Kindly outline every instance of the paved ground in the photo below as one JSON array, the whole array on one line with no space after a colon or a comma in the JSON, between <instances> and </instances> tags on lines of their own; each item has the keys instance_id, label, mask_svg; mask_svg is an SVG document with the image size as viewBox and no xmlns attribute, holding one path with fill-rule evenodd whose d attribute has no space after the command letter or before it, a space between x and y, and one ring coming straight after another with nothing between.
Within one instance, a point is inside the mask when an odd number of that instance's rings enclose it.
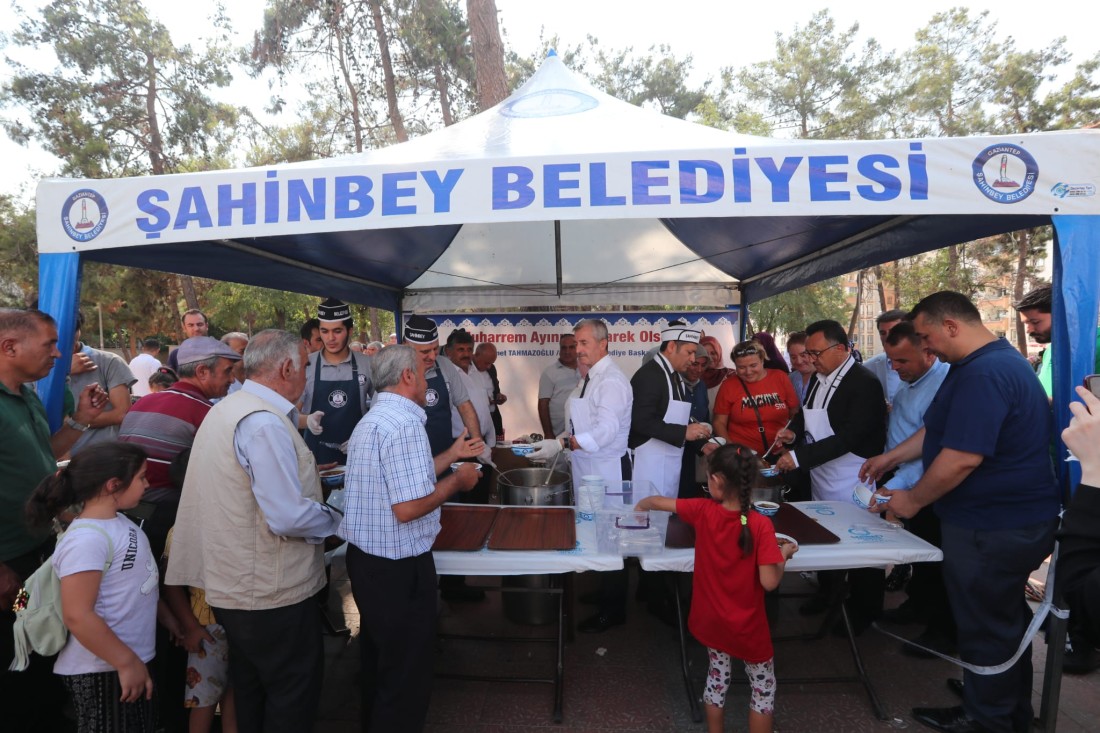
<instances>
[{"instance_id":1,"label":"paved ground","mask_svg":"<svg viewBox=\"0 0 1100 733\"><path fill-rule=\"evenodd\" d=\"M600 635L578 635L567 647L563 723L552 723L552 690L549 685L436 680L428 716L430 733L611 733L631 731L704 731L704 724L692 722L680 671L676 631L650 616L641 604L631 606L627 624ZM901 654L897 642L870 630L857 640L865 662L891 719L883 722L875 717L863 688L855 684L784 684L783 677L846 674L853 668L845 640L830 638L812 642L794 641L777 643L778 690L776 728L784 733L811 733L843 731L927 730L909 716L912 706L948 706L956 702L945 686L946 677L960 675L945 661L912 659ZM359 703L356 685L358 616L340 558L334 563L332 607L343 606L351 638L328 637L325 691L316 732L334 733L357 731ZM548 677L554 665L553 646L533 643L517 644L440 640L436 671ZM517 626L505 620L499 593L490 593L484 603L441 605L441 631L524 636L547 634L552 627ZM1100 732L1100 671L1084 677L1064 677L1056 731L1068 733ZM807 621L797 614L798 599L780 599L773 632L780 635L810 630ZM727 730L746 730L747 686L733 689L727 703ZM702 649L692 641L689 649L693 694L700 695L706 662ZM1047 645L1041 641L1034 645L1035 684L1033 697L1037 714ZM576 575L578 594L597 586L594 574ZM806 581L796 576L784 580L784 592L807 589ZM903 599L899 594L887 600L893 606ZM591 607L577 606L582 619ZM499 579L487 578L471 582L493 583Z\"/></svg>"}]
</instances>

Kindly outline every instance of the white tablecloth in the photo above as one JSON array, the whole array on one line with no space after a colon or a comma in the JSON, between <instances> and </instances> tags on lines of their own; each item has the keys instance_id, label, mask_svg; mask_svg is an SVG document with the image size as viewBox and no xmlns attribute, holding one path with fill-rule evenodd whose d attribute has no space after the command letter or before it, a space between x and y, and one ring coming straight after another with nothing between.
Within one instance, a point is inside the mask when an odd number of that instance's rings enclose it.
<instances>
[{"instance_id":1,"label":"white tablecloth","mask_svg":"<svg viewBox=\"0 0 1100 733\"><path fill-rule=\"evenodd\" d=\"M624 566L623 559L619 554L600 553L597 548L595 521L582 521L576 525L577 546L573 550L553 551L510 551L482 549L475 552L433 551L437 573L441 575L475 575L489 576L554 574L569 572L602 571L621 570Z\"/></svg>"},{"instance_id":2,"label":"white tablecloth","mask_svg":"<svg viewBox=\"0 0 1100 733\"><path fill-rule=\"evenodd\" d=\"M884 567L891 564L942 561L942 551L902 529L886 523L877 516L851 503L810 501L791 504L841 538L839 543L824 545L803 545L785 566L787 572L846 569L865 567ZM644 570L688 572L694 569L694 549L666 549L662 553L641 557L641 565Z\"/></svg>"}]
</instances>

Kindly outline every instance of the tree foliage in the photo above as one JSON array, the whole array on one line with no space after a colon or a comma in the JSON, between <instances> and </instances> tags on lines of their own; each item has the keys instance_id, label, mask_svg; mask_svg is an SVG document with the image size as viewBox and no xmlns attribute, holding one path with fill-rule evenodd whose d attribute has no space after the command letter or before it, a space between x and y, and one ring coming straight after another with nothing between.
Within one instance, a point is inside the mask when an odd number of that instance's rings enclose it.
<instances>
[{"instance_id":1,"label":"tree foliage","mask_svg":"<svg viewBox=\"0 0 1100 733\"><path fill-rule=\"evenodd\" d=\"M826 281L776 295L750 305L750 312L754 328L772 333L789 333L802 330L809 324L820 319L845 320L846 307L840 280L834 278Z\"/></svg>"}]
</instances>

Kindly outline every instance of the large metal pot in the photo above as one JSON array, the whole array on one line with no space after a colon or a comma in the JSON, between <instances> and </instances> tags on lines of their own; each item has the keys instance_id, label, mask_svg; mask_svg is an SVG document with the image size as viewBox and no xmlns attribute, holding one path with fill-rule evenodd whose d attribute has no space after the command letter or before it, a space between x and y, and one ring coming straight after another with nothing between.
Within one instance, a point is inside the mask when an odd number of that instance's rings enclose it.
<instances>
[{"instance_id":1,"label":"large metal pot","mask_svg":"<svg viewBox=\"0 0 1100 733\"><path fill-rule=\"evenodd\" d=\"M785 476L773 469L762 469L755 486L751 492L751 501L770 501L776 503L784 502L784 496L791 490L786 485Z\"/></svg>"},{"instance_id":2,"label":"large metal pot","mask_svg":"<svg viewBox=\"0 0 1100 733\"><path fill-rule=\"evenodd\" d=\"M502 504L535 506L546 505L572 505L570 474L545 468L518 468L501 472L498 479L498 491ZM504 615L514 623L526 625L542 625L558 620L558 596L548 592L537 592L550 589L550 576L546 575L505 576L501 584L507 588L520 588L523 592L504 592L502 602Z\"/></svg>"},{"instance_id":3,"label":"large metal pot","mask_svg":"<svg viewBox=\"0 0 1100 733\"><path fill-rule=\"evenodd\" d=\"M498 490L501 503L507 505L526 505L531 506L554 505L571 505L571 478L569 474L544 468L519 468L501 472L498 479Z\"/></svg>"}]
</instances>

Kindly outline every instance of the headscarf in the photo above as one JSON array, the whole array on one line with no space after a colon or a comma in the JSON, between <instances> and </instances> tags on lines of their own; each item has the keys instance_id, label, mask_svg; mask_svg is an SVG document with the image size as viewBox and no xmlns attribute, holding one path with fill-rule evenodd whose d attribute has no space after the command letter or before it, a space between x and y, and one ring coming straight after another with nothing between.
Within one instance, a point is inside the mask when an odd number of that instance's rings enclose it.
<instances>
[{"instance_id":1,"label":"headscarf","mask_svg":"<svg viewBox=\"0 0 1100 733\"><path fill-rule=\"evenodd\" d=\"M777 347L773 337L768 333L764 331L760 331L753 335L751 339L759 343L763 348L765 353L764 366L768 369L775 369L789 374L789 368Z\"/></svg>"},{"instance_id":2,"label":"headscarf","mask_svg":"<svg viewBox=\"0 0 1100 733\"><path fill-rule=\"evenodd\" d=\"M731 371L723 366L722 344L713 336L704 335L699 339L700 346L705 349L708 344L712 346L717 356L717 363L709 364L707 368L703 371L701 379L708 389L719 386Z\"/></svg>"}]
</instances>

